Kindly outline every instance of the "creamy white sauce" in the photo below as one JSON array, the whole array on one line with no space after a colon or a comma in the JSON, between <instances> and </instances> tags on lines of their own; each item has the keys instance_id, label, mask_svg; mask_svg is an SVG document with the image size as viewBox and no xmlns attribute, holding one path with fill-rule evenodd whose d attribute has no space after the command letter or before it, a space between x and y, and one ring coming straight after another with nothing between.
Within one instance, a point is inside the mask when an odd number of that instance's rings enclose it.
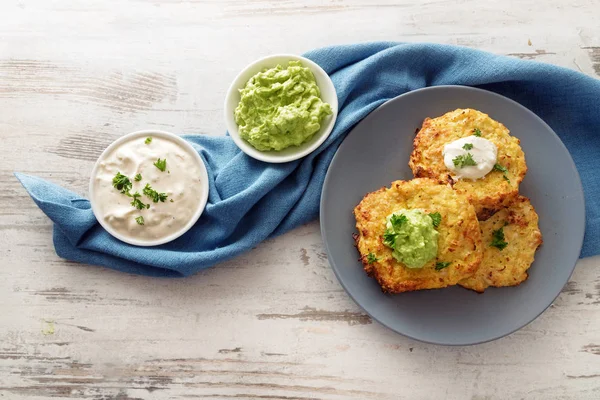
<instances>
[{"instance_id":1,"label":"creamy white sauce","mask_svg":"<svg viewBox=\"0 0 600 400\"><path fill-rule=\"evenodd\" d=\"M484 138L472 135L452 142L444 146L443 154L446 167L454 173L455 177L462 179L470 179L474 180L482 178L492 170L497 161L497 146L492 142ZM466 157L469 153L477 164L473 166L465 166L461 167L454 164L454 160L458 157ZM468 150L463 147L467 144L474 146Z\"/></svg>"},{"instance_id":2,"label":"creamy white sauce","mask_svg":"<svg viewBox=\"0 0 600 400\"><path fill-rule=\"evenodd\" d=\"M100 217L118 233L126 237L144 241L152 241L167 237L181 230L193 217L200 205L202 196L201 167L193 154L176 142L163 137L153 137L150 133L152 140L149 144L145 143L146 136L133 138L123 143L99 160L93 183L93 201ZM113 179L118 172L128 177L132 184L131 193L139 192L141 202L151 205L149 209L137 210L131 203L133 199L113 187ZM166 193L168 197L165 201L154 203L151 198L143 194L143 190L147 183L159 193ZM166 159L166 168L164 173L153 164L159 159ZM142 216L144 220L144 225L137 224L136 218ZM142 178L139 182L134 181L136 174L141 174Z\"/></svg>"}]
</instances>

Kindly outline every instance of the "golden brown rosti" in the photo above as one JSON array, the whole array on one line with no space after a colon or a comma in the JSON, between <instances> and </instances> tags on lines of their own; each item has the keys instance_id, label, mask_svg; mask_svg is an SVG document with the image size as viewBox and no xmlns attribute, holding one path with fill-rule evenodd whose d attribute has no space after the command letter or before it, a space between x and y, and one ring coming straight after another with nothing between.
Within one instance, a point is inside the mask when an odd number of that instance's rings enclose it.
<instances>
[{"instance_id":1,"label":"golden brown rosti","mask_svg":"<svg viewBox=\"0 0 600 400\"><path fill-rule=\"evenodd\" d=\"M458 283L464 287L481 293L489 286L498 287L519 285L528 278L527 270L534 260L534 256L537 249L542 243L542 236L538 226L538 216L529 199L520 195L511 206L498 212L487 220L480 223L483 242L483 259L475 275Z\"/></svg>"},{"instance_id":2,"label":"golden brown rosti","mask_svg":"<svg viewBox=\"0 0 600 400\"><path fill-rule=\"evenodd\" d=\"M453 184L454 189L466 195L474 206L480 221L488 218L496 211L507 206L517 197L519 185L527 171L524 154L520 146L520 141L509 134L509 130L502 124L494 120L484 113L471 109L458 109L435 119L426 118L413 143L413 151L410 158L409 165L416 177L426 177ZM498 149L497 163L508 170L505 175L502 171L494 170L479 180L459 179L454 176L452 171L448 170L444 162L443 151L445 145L464 137L470 136L480 132L482 138L487 139L495 144Z\"/></svg>"},{"instance_id":3,"label":"golden brown rosti","mask_svg":"<svg viewBox=\"0 0 600 400\"><path fill-rule=\"evenodd\" d=\"M366 195L354 210L358 232L355 236L356 245L366 272L377 280L384 291L394 293L424 289L440 288L452 285L472 275L478 267L482 258L482 248L481 235L474 208L466 197L451 189L450 185L441 185L430 179L415 179L408 181L394 181L389 188L384 188ZM438 257L430 261L421 268L408 268L393 257L391 249L383 243L383 236L386 229L386 217L401 209L419 209L427 213L441 213L441 221L438 227Z\"/></svg>"}]
</instances>

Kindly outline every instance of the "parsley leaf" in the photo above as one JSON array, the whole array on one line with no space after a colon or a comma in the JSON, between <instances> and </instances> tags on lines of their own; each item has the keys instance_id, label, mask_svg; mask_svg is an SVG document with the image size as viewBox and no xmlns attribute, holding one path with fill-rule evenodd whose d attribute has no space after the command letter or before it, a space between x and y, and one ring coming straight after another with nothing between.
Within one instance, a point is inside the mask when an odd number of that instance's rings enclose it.
<instances>
[{"instance_id":1,"label":"parsley leaf","mask_svg":"<svg viewBox=\"0 0 600 400\"><path fill-rule=\"evenodd\" d=\"M119 172L117 172L112 182L114 187L122 193L127 194L132 187L132 184L127 176L123 175Z\"/></svg>"},{"instance_id":2,"label":"parsley leaf","mask_svg":"<svg viewBox=\"0 0 600 400\"><path fill-rule=\"evenodd\" d=\"M396 214L392 214L392 216L390 218L390 224L391 222L393 228L395 229L400 227L403 223L407 222L408 220L406 216L402 214L398 215Z\"/></svg>"},{"instance_id":3,"label":"parsley leaf","mask_svg":"<svg viewBox=\"0 0 600 400\"><path fill-rule=\"evenodd\" d=\"M507 168L506 168L501 165L497 163L496 163L493 168L494 171L499 171L505 173L509 172L508 171Z\"/></svg>"},{"instance_id":4,"label":"parsley leaf","mask_svg":"<svg viewBox=\"0 0 600 400\"><path fill-rule=\"evenodd\" d=\"M152 165L155 165L160 171L164 172L166 169L166 159L161 160L159 157L158 160Z\"/></svg>"},{"instance_id":5,"label":"parsley leaf","mask_svg":"<svg viewBox=\"0 0 600 400\"><path fill-rule=\"evenodd\" d=\"M145 140L145 144L147 144L147 145L151 143L152 141L152 137L147 137Z\"/></svg>"},{"instance_id":6,"label":"parsley leaf","mask_svg":"<svg viewBox=\"0 0 600 400\"><path fill-rule=\"evenodd\" d=\"M436 262L435 269L437 271L439 271L447 267L452 263L449 262Z\"/></svg>"},{"instance_id":7,"label":"parsley leaf","mask_svg":"<svg viewBox=\"0 0 600 400\"><path fill-rule=\"evenodd\" d=\"M133 199L131 203L129 203L137 209L140 210L146 209L144 208L149 208L149 204L144 204L140 199L141 195L137 192L136 192L132 195L130 195Z\"/></svg>"},{"instance_id":8,"label":"parsley leaf","mask_svg":"<svg viewBox=\"0 0 600 400\"><path fill-rule=\"evenodd\" d=\"M481 137L482 135L480 129L476 128L474 130L474 136Z\"/></svg>"},{"instance_id":9,"label":"parsley leaf","mask_svg":"<svg viewBox=\"0 0 600 400\"><path fill-rule=\"evenodd\" d=\"M497 163L496 163L493 168L494 171L498 171L503 173L503 175L504 179L510 183L510 179L508 177L508 169L505 167Z\"/></svg>"},{"instance_id":10,"label":"parsley leaf","mask_svg":"<svg viewBox=\"0 0 600 400\"><path fill-rule=\"evenodd\" d=\"M467 155L460 155L456 157L452 160L454 165L458 167L459 168L463 168L467 166L473 166L477 165L476 161L474 160L472 154L470 153L465 154Z\"/></svg>"},{"instance_id":11,"label":"parsley leaf","mask_svg":"<svg viewBox=\"0 0 600 400\"><path fill-rule=\"evenodd\" d=\"M164 202L167 198L168 197L166 193L159 193L153 189L150 185L151 184L146 184L146 185L143 190L143 194L149 197L153 200L154 203L160 202Z\"/></svg>"},{"instance_id":12,"label":"parsley leaf","mask_svg":"<svg viewBox=\"0 0 600 400\"><path fill-rule=\"evenodd\" d=\"M367 260L368 264L371 264L377 261L378 261L378 259L373 253L369 253L367 256Z\"/></svg>"},{"instance_id":13,"label":"parsley leaf","mask_svg":"<svg viewBox=\"0 0 600 400\"><path fill-rule=\"evenodd\" d=\"M396 238L398 235L397 233L386 231L383 236L384 240L384 243L390 247L393 247L395 243Z\"/></svg>"},{"instance_id":14,"label":"parsley leaf","mask_svg":"<svg viewBox=\"0 0 600 400\"><path fill-rule=\"evenodd\" d=\"M144 225L144 220L143 216L138 216L140 217L135 218L136 222L140 225Z\"/></svg>"},{"instance_id":15,"label":"parsley leaf","mask_svg":"<svg viewBox=\"0 0 600 400\"><path fill-rule=\"evenodd\" d=\"M439 212L434 212L436 213L429 213L428 215L431 217L434 228L436 228L440 226L442 216L441 215Z\"/></svg>"},{"instance_id":16,"label":"parsley leaf","mask_svg":"<svg viewBox=\"0 0 600 400\"><path fill-rule=\"evenodd\" d=\"M467 150L471 150L473 148L473 144L469 143L466 143L463 147L463 149Z\"/></svg>"},{"instance_id":17,"label":"parsley leaf","mask_svg":"<svg viewBox=\"0 0 600 400\"><path fill-rule=\"evenodd\" d=\"M501 227L501 228L492 232L492 240L490 244L490 246L492 246L498 248L499 250L503 250L508 244L505 240L504 241L505 237L503 230L504 227Z\"/></svg>"},{"instance_id":18,"label":"parsley leaf","mask_svg":"<svg viewBox=\"0 0 600 400\"><path fill-rule=\"evenodd\" d=\"M138 173L134 178L134 180L139 182L140 180L141 182L142 178L141 174Z\"/></svg>"}]
</instances>

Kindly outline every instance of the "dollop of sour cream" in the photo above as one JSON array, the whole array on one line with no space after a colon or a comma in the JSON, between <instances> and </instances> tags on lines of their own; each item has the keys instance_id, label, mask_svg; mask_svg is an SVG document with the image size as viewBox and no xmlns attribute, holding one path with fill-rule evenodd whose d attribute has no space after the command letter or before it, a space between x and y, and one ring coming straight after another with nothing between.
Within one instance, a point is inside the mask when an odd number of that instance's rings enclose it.
<instances>
[{"instance_id":1,"label":"dollop of sour cream","mask_svg":"<svg viewBox=\"0 0 600 400\"><path fill-rule=\"evenodd\" d=\"M92 200L97 218L101 219L118 233L126 238L132 238L138 241L154 241L162 239L182 230L195 215L202 202L202 189L201 174L203 170L195 156L190 151L174 140L161 136L133 136L130 140L121 143L109 153L103 155L98 163L93 181ZM113 179L117 173L126 176L132 184L127 195L113 186ZM162 201L153 202L153 197L143 191L148 184L154 191L168 196ZM132 202L137 191L139 201L150 208L137 209ZM158 159L167 160L163 171L155 165Z\"/></svg>"},{"instance_id":2,"label":"dollop of sour cream","mask_svg":"<svg viewBox=\"0 0 600 400\"><path fill-rule=\"evenodd\" d=\"M472 135L454 141L444 146L443 153L445 166L459 179L470 179L474 180L482 178L492 170L497 161L497 146L492 142L484 138ZM460 161L466 158L472 158L476 165L467 165L472 163L465 163Z\"/></svg>"}]
</instances>

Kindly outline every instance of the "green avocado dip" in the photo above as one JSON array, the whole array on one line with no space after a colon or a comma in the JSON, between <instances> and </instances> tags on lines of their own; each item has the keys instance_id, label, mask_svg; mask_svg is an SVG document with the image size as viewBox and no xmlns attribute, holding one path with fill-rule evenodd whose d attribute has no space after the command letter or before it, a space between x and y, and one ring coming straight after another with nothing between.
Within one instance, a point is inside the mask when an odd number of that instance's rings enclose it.
<instances>
[{"instance_id":1,"label":"green avocado dip","mask_svg":"<svg viewBox=\"0 0 600 400\"><path fill-rule=\"evenodd\" d=\"M281 150L293 145L297 146L308 140L320 129L322 120L327 116L332 114L331 106L320 99L320 91L311 70L305 67L298 61L290 61L287 67L278 66L258 73L249 79L244 88L240 90L241 99L234 112L235 120L239 127L240 136L260 151Z\"/></svg>"},{"instance_id":2,"label":"green avocado dip","mask_svg":"<svg viewBox=\"0 0 600 400\"><path fill-rule=\"evenodd\" d=\"M396 260L402 263L409 268L421 268L428 262L436 257L438 249L438 233L434 226L434 222L431 216L418 209L403 209L390 214L386 219L386 230L384 234L384 244L393 250L392 255Z\"/></svg>"}]
</instances>

